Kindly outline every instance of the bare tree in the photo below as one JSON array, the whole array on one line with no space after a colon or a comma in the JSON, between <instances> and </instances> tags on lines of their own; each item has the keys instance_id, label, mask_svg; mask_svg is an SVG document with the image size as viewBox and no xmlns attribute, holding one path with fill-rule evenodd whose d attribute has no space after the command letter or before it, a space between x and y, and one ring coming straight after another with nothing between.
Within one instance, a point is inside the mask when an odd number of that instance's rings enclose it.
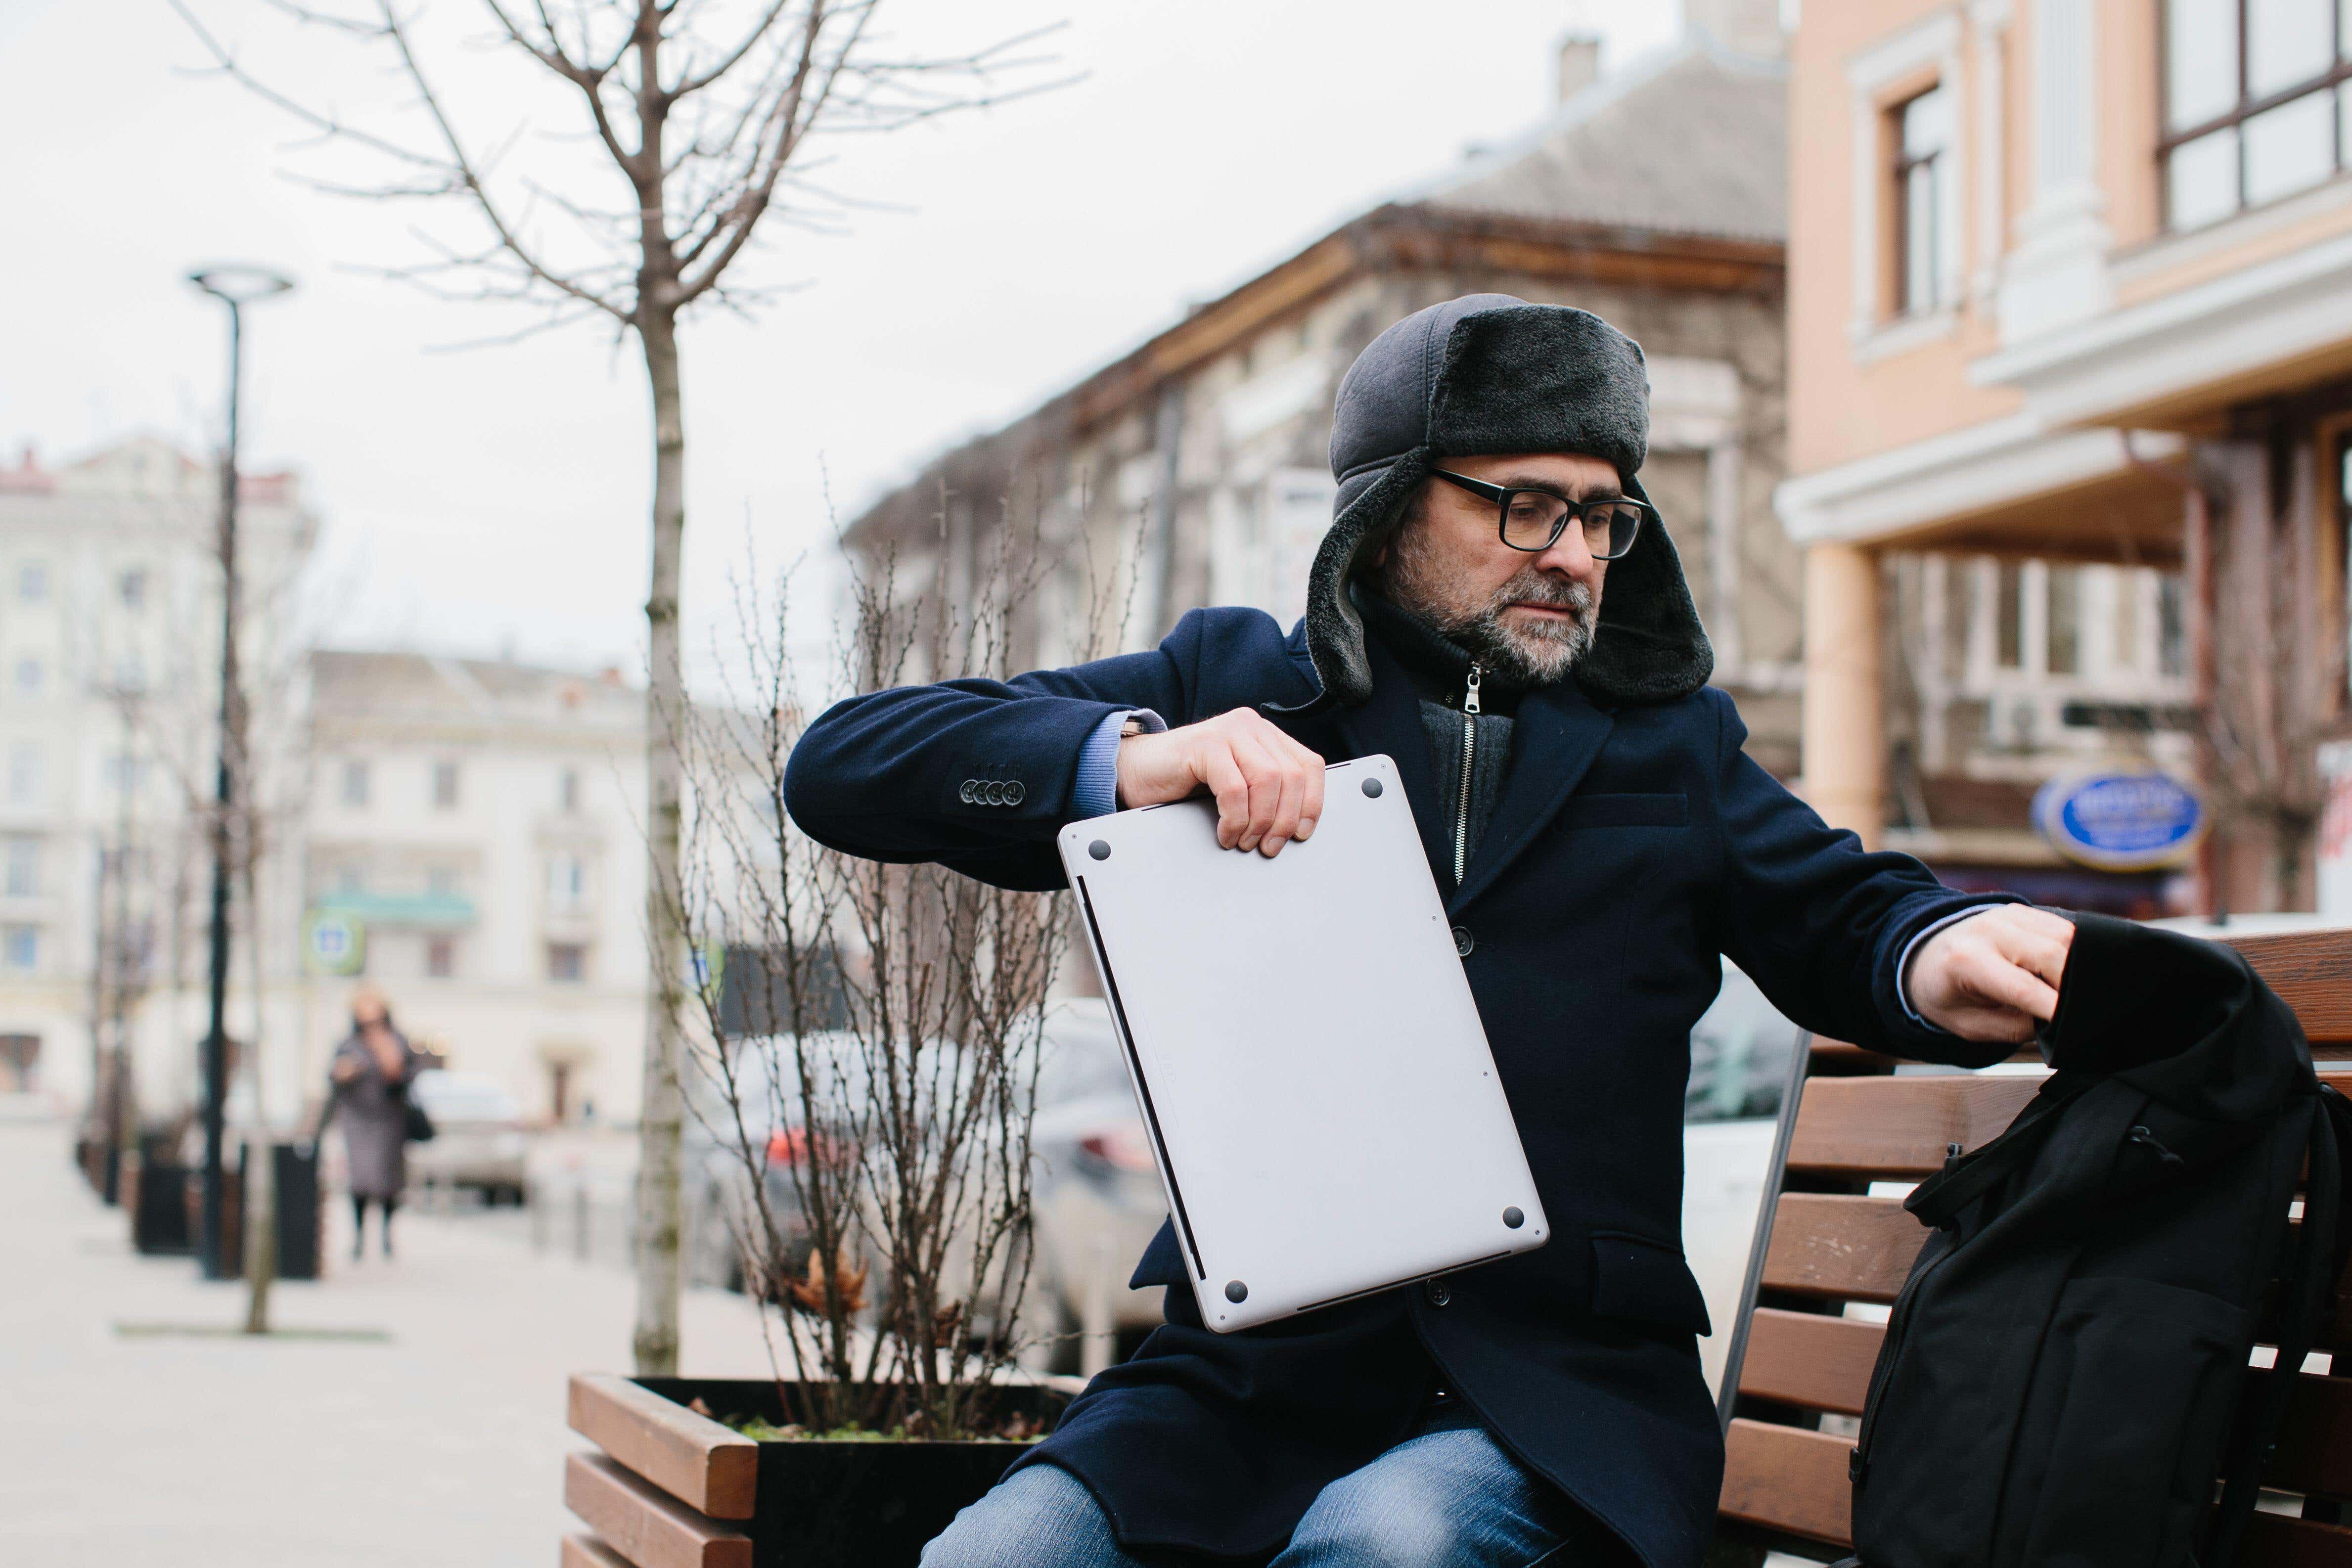
<instances>
[{"instance_id":1,"label":"bare tree","mask_svg":"<svg viewBox=\"0 0 2352 1568\"><path fill-rule=\"evenodd\" d=\"M743 600L735 666L751 670L751 688L729 709L702 712L677 741L696 786L681 922L713 960L705 987L698 1109L740 1169L736 1242L749 1289L770 1307L771 1351L788 1419L814 1431L850 1426L951 1437L990 1428L992 1390L1022 1347L1021 1316L1031 1267L1031 1132L1050 988L1066 949L1067 916L1055 895L1004 892L931 864L883 864L829 851L798 833L783 810L783 771L804 723L783 586L768 600ZM977 561L956 569L960 593L907 592L895 553L854 565L835 675L837 689L860 693L952 674L1008 676L1047 568L1035 529L997 528ZM1109 575L1087 570L1083 604L1066 606L1081 657L1124 629ZM957 551L942 548L931 563L944 575Z\"/></svg>"},{"instance_id":2,"label":"bare tree","mask_svg":"<svg viewBox=\"0 0 2352 1568\"><path fill-rule=\"evenodd\" d=\"M260 80L204 27L183 0L172 0L224 71L333 143L375 162L378 178L313 182L341 194L456 205L470 225L464 240L428 239L425 260L374 269L445 298L528 305L541 313L519 336L579 321L597 322L638 342L648 382L654 454L648 627L648 888L646 914L651 964L638 1190L639 1296L634 1353L640 1374L674 1373L677 1364L684 935L677 924L681 779L675 749L656 743L684 709L677 623L687 446L679 322L707 306L745 309L764 297L730 275L771 214L819 223L847 204L807 179L810 144L829 134L887 131L950 111L997 103L1047 84L999 89L1038 63L1016 56L1026 37L963 54L902 52L875 28L880 0L481 0L486 39L525 73L495 110L509 128L492 134L441 86L452 60L419 32L420 6L405 12L386 0L348 13L272 0L274 9L385 56L412 97L407 112L383 125L356 123ZM518 167L530 111L512 124L525 89L545 90L591 144L600 181L582 183L577 145L556 144L550 165ZM541 215L564 219L568 239L549 235Z\"/></svg>"},{"instance_id":3,"label":"bare tree","mask_svg":"<svg viewBox=\"0 0 2352 1568\"><path fill-rule=\"evenodd\" d=\"M2246 839L2269 851L2269 895L2279 909L2303 909L2311 900L2306 875L2327 792L2316 761L2319 744L2347 733L2343 703L2346 648L2342 625L2324 604L2315 560L2319 500L2314 448L2284 425L2257 439L2202 442L2196 446L2185 496L2202 771L2216 798L2224 860L2217 869L2216 908L2227 907L2228 852Z\"/></svg>"}]
</instances>

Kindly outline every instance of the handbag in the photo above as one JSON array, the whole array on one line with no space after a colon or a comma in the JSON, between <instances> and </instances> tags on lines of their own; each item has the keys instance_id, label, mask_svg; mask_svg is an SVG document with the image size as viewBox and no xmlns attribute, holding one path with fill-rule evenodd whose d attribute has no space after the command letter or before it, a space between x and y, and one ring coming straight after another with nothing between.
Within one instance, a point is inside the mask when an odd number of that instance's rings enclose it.
<instances>
[{"instance_id":1,"label":"handbag","mask_svg":"<svg viewBox=\"0 0 2352 1568\"><path fill-rule=\"evenodd\" d=\"M404 1106L404 1139L410 1143L430 1143L437 1134L437 1130L426 1111L409 1093L406 1086L403 1085L398 1092Z\"/></svg>"}]
</instances>

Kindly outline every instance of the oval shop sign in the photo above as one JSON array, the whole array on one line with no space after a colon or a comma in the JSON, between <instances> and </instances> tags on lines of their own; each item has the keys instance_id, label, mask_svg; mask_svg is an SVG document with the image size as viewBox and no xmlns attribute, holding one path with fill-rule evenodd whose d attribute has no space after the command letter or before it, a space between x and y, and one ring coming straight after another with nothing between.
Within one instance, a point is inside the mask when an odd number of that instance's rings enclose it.
<instances>
[{"instance_id":1,"label":"oval shop sign","mask_svg":"<svg viewBox=\"0 0 2352 1568\"><path fill-rule=\"evenodd\" d=\"M2066 859L2109 872L2145 870L2178 862L2193 851L2206 826L2206 811L2198 795L2184 782L2160 771L2078 774L2052 780L2038 791L2032 809L2035 827Z\"/></svg>"}]
</instances>

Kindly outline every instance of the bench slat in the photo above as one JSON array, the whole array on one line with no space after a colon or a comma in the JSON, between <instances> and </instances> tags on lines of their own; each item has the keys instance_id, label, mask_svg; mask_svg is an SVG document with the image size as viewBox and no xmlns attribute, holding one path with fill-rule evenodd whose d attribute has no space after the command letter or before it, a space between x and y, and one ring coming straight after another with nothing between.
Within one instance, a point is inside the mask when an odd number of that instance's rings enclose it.
<instances>
[{"instance_id":1,"label":"bench slat","mask_svg":"<svg viewBox=\"0 0 2352 1568\"><path fill-rule=\"evenodd\" d=\"M1827 1298L1892 1302L1930 1232L1895 1198L1792 1193L1780 1196L1760 1281L1765 1288Z\"/></svg>"},{"instance_id":2,"label":"bench slat","mask_svg":"<svg viewBox=\"0 0 2352 1568\"><path fill-rule=\"evenodd\" d=\"M1921 1179L1940 1168L1952 1142L1971 1150L1997 1136L2038 1092L2044 1076L1956 1074L1923 1076L1824 1078L1807 1083L1790 1148L1789 1166L1796 1171Z\"/></svg>"},{"instance_id":3,"label":"bench slat","mask_svg":"<svg viewBox=\"0 0 2352 1568\"><path fill-rule=\"evenodd\" d=\"M564 1490L565 1505L592 1528L607 1547L636 1568L751 1568L751 1539L691 1509L600 1453L575 1452L567 1457Z\"/></svg>"},{"instance_id":4,"label":"bench slat","mask_svg":"<svg viewBox=\"0 0 2352 1568\"><path fill-rule=\"evenodd\" d=\"M1861 1414L1884 1333L1883 1324L1855 1319L1760 1307L1754 1315L1739 1381L1740 1393L1791 1405L1850 1415Z\"/></svg>"},{"instance_id":5,"label":"bench slat","mask_svg":"<svg viewBox=\"0 0 2352 1568\"><path fill-rule=\"evenodd\" d=\"M592 1534L575 1533L563 1538L561 1553L561 1568L631 1568L626 1561Z\"/></svg>"},{"instance_id":6,"label":"bench slat","mask_svg":"<svg viewBox=\"0 0 2352 1568\"><path fill-rule=\"evenodd\" d=\"M2352 1494L2352 1380L2306 1373L2298 1378L2276 1436L2276 1451L2263 1476L2267 1483L2284 1490L2340 1497ZM2270 1374L2258 1368L2249 1375L2245 1398L2256 1398Z\"/></svg>"},{"instance_id":7,"label":"bench slat","mask_svg":"<svg viewBox=\"0 0 2352 1568\"><path fill-rule=\"evenodd\" d=\"M2352 971L2352 928L2227 937L2227 941L2245 957L2251 967L2295 1012L2307 1038L2315 1042L2352 1042L2352 989L2346 978Z\"/></svg>"},{"instance_id":8,"label":"bench slat","mask_svg":"<svg viewBox=\"0 0 2352 1568\"><path fill-rule=\"evenodd\" d=\"M719 1519L745 1520L753 1516L759 1444L618 1375L574 1375L568 1386L568 1424L626 1468L701 1513Z\"/></svg>"},{"instance_id":9,"label":"bench slat","mask_svg":"<svg viewBox=\"0 0 2352 1568\"><path fill-rule=\"evenodd\" d=\"M2252 1568L2346 1568L2352 1563L2352 1529L2259 1511L2251 1519L2236 1561Z\"/></svg>"},{"instance_id":10,"label":"bench slat","mask_svg":"<svg viewBox=\"0 0 2352 1568\"><path fill-rule=\"evenodd\" d=\"M1718 1512L1739 1522L1843 1546L1850 1543L1852 1495L1847 1468L1852 1440L1791 1427L1771 1425L1742 1417L1731 1420L1726 1437L1727 1460Z\"/></svg>"}]
</instances>

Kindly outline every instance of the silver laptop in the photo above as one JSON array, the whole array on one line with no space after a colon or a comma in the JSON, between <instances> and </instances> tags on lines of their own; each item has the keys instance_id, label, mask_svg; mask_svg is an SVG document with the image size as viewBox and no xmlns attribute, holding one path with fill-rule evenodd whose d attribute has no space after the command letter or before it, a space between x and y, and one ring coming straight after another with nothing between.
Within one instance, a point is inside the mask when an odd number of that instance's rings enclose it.
<instances>
[{"instance_id":1,"label":"silver laptop","mask_svg":"<svg viewBox=\"0 0 2352 1568\"><path fill-rule=\"evenodd\" d=\"M1227 1333L1544 1245L1549 1228L1403 790L1391 758L1376 755L1330 766L1317 831L1273 859L1217 846L1214 805L1200 800L1122 812L1066 826L1057 840L1126 1056L1202 1320Z\"/></svg>"}]
</instances>

